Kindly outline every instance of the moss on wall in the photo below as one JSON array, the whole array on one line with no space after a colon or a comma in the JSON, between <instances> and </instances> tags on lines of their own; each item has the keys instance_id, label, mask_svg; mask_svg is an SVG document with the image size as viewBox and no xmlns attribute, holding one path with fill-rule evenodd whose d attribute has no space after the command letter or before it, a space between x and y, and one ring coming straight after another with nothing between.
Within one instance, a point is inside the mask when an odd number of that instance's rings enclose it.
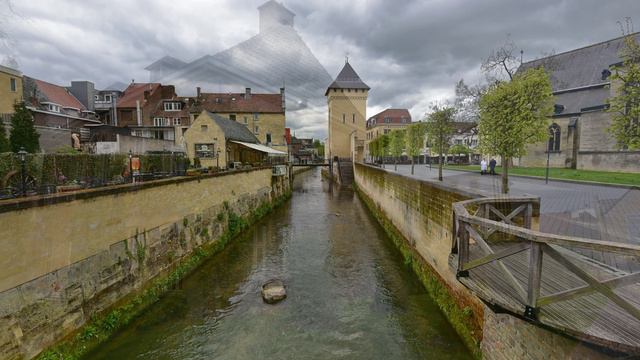
<instances>
[{"instance_id":1,"label":"moss on wall","mask_svg":"<svg viewBox=\"0 0 640 360\"><path fill-rule=\"evenodd\" d=\"M394 225L380 208L361 190L356 186L354 186L359 197L366 205L402 254L406 265L410 266L449 321L460 336L475 358L482 358L481 348L483 312L482 307L469 303L461 297L457 297L454 291L446 282L420 255L414 248L409 245L410 243ZM378 184L382 184L378 175Z\"/></svg>"},{"instance_id":2,"label":"moss on wall","mask_svg":"<svg viewBox=\"0 0 640 360\"><path fill-rule=\"evenodd\" d=\"M255 208L246 216L239 216L226 201L223 210L215 217L220 221L226 220L226 230L217 240L194 248L192 252L177 263L172 269L157 276L151 280L140 290L127 296L105 311L95 315L87 323L54 346L35 357L41 360L79 359L86 355L100 344L107 340L117 331L130 323L147 308L157 302L168 291L178 285L180 281L196 269L212 256L224 249L227 244L244 230L282 204L291 197L291 192L287 191L281 196L270 202L266 201ZM146 231L135 236L136 254L131 254L140 264L144 262L146 255L140 255L140 238L146 239ZM206 227L194 232L195 236L201 236L200 243L210 236ZM199 221L191 222L185 217L182 221L183 225L189 228L202 226Z\"/></svg>"}]
</instances>

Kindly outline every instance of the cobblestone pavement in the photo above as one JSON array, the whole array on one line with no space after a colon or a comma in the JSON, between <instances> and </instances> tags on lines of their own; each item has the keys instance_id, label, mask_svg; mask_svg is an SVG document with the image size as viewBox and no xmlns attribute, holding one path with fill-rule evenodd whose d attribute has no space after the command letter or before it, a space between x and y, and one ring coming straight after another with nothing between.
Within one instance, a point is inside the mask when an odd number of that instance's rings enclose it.
<instances>
[{"instance_id":1,"label":"cobblestone pavement","mask_svg":"<svg viewBox=\"0 0 640 360\"><path fill-rule=\"evenodd\" d=\"M541 197L541 207L540 230L544 232L617 242L640 244L640 190L595 185L550 181L547 185L543 180L518 177L510 177L510 193L514 195L533 195ZM443 170L443 181L447 184L488 195L500 194L501 184L501 177L461 171ZM625 271L640 271L639 259L599 252L579 251L585 255ZM437 179L438 173L437 167L430 168L424 165L415 165L415 175L410 175L410 165L398 165L398 173L422 179ZM386 165L387 170L393 170L393 166Z\"/></svg>"}]
</instances>

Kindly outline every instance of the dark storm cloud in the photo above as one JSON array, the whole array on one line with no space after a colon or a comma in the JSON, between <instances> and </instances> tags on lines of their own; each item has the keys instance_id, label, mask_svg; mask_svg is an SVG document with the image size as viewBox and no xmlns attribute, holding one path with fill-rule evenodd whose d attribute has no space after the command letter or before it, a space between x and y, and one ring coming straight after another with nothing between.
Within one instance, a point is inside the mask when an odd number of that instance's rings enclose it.
<instances>
[{"instance_id":1,"label":"dark storm cloud","mask_svg":"<svg viewBox=\"0 0 640 360\"><path fill-rule=\"evenodd\" d=\"M408 107L415 119L421 117L432 101L441 101L452 96L455 82L463 77L470 84L481 80L480 63L492 49L504 43L508 35L524 52L525 61L552 52L561 52L619 36L621 31L615 21L640 13L640 0L601 1L593 0L566 0L508 1L504 0L466 1L368 1L284 0L284 4L296 14L296 28L333 78L339 72L347 52L354 67L371 88L368 115L388 107ZM257 33L257 8L262 1L136 1L56 1L56 7L47 1L13 2L20 16L9 31L22 69L26 74L61 84L77 79L89 79L104 87L113 81L147 80L144 66L166 54L189 60L225 49ZM324 137L324 113L317 111L307 116L288 119L293 128L307 136Z\"/></svg>"}]
</instances>

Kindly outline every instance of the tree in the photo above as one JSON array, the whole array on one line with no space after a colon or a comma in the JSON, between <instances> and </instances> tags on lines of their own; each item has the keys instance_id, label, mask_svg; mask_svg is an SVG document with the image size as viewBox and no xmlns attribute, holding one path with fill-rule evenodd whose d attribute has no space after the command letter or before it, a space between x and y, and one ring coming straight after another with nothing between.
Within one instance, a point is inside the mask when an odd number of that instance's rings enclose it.
<instances>
[{"instance_id":1,"label":"tree","mask_svg":"<svg viewBox=\"0 0 640 360\"><path fill-rule=\"evenodd\" d=\"M324 155L325 145L317 139L313 141L313 147L316 149L318 157L323 158L324 158Z\"/></svg>"},{"instance_id":2,"label":"tree","mask_svg":"<svg viewBox=\"0 0 640 360\"><path fill-rule=\"evenodd\" d=\"M621 51L620 55L623 60L622 66L615 66L613 74L610 79L619 83L613 85L617 88L616 95L609 99L610 107L608 111L612 114L612 123L609 130L616 140L619 148L631 150L640 149L640 47L634 35L627 34L624 39L625 46Z\"/></svg>"},{"instance_id":3,"label":"tree","mask_svg":"<svg viewBox=\"0 0 640 360\"><path fill-rule=\"evenodd\" d=\"M24 103L19 103L14 105L14 113L11 118L12 128L10 134L11 151L16 152L20 151L23 146L28 153L36 153L39 149L39 139L40 135L36 132L33 122L32 116L30 112L26 107Z\"/></svg>"},{"instance_id":4,"label":"tree","mask_svg":"<svg viewBox=\"0 0 640 360\"><path fill-rule=\"evenodd\" d=\"M389 133L390 134L389 149L390 154L394 157L394 171L397 171L397 166L398 158L402 155L404 148L405 143L404 138L404 130L394 130Z\"/></svg>"},{"instance_id":5,"label":"tree","mask_svg":"<svg viewBox=\"0 0 640 360\"><path fill-rule=\"evenodd\" d=\"M441 182L443 179L442 173L444 160L444 154L448 151L450 140L454 130L453 123L454 122L455 110L453 107L446 106L442 107L436 105L432 107L433 112L428 117L426 125L426 132L431 148L435 150L439 157L439 173L438 178Z\"/></svg>"},{"instance_id":6,"label":"tree","mask_svg":"<svg viewBox=\"0 0 640 360\"><path fill-rule=\"evenodd\" d=\"M383 135L378 137L372 142L375 142L374 147L373 145L374 156L380 158L382 163L382 167L384 168L384 160L385 156L387 156L389 152L389 148L390 138L388 134Z\"/></svg>"},{"instance_id":7,"label":"tree","mask_svg":"<svg viewBox=\"0 0 640 360\"><path fill-rule=\"evenodd\" d=\"M7 138L5 129L4 124L2 120L0 120L0 153L6 152L10 152L11 151L11 147L8 138Z\"/></svg>"},{"instance_id":8,"label":"tree","mask_svg":"<svg viewBox=\"0 0 640 360\"><path fill-rule=\"evenodd\" d=\"M478 106L479 100L486 89L486 86L480 84L471 86L467 85L463 78L456 83L455 91L454 106L456 110L456 121L463 122L477 122L479 117L479 111Z\"/></svg>"},{"instance_id":9,"label":"tree","mask_svg":"<svg viewBox=\"0 0 640 360\"><path fill-rule=\"evenodd\" d=\"M471 151L468 146L461 144L455 144L449 149L449 153L451 154L458 155L463 155L468 156L471 152Z\"/></svg>"},{"instance_id":10,"label":"tree","mask_svg":"<svg viewBox=\"0 0 640 360\"><path fill-rule=\"evenodd\" d=\"M512 158L526 155L526 145L543 141L548 138L548 118L553 112L553 99L551 83L549 77L544 68L535 68L516 74L510 82L498 82L491 85L486 94L481 98L479 103L480 111L479 132L480 148L484 154L500 155L502 159L502 193L508 193L508 173L509 163Z\"/></svg>"},{"instance_id":11,"label":"tree","mask_svg":"<svg viewBox=\"0 0 640 360\"><path fill-rule=\"evenodd\" d=\"M522 49L520 52L520 59L516 58L515 52L517 47L508 35L504 45L492 51L488 58L481 64L481 69L485 74L490 83L499 82L505 80L505 76L508 80L512 80L518 68L522 63Z\"/></svg>"},{"instance_id":12,"label":"tree","mask_svg":"<svg viewBox=\"0 0 640 360\"><path fill-rule=\"evenodd\" d=\"M415 123L408 126L405 132L405 146L407 153L411 159L411 173L413 176L414 172L415 157L419 155L424 143L425 127L423 123Z\"/></svg>"}]
</instances>

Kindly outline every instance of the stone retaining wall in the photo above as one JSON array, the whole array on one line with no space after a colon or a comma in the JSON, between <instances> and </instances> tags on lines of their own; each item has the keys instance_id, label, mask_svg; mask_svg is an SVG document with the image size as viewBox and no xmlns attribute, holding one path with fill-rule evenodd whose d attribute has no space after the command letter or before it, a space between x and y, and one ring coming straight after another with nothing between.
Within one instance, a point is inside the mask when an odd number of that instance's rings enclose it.
<instances>
[{"instance_id":1,"label":"stone retaining wall","mask_svg":"<svg viewBox=\"0 0 640 360\"><path fill-rule=\"evenodd\" d=\"M398 232L402 240L395 242L405 254L419 256L413 263L413 268L470 349L478 357L489 359L540 359L557 358L592 359L607 358L602 353L573 339L539 327L514 316L496 313L456 280L455 271L448 264L453 242L453 203L467 199L480 196L433 181L424 181L407 177L376 167L360 164L354 164L355 182L360 195L392 238Z\"/></svg>"},{"instance_id":2,"label":"stone retaining wall","mask_svg":"<svg viewBox=\"0 0 640 360\"><path fill-rule=\"evenodd\" d=\"M289 179L271 177L271 167L222 175L164 181L139 187L95 190L95 194L86 192L77 198L69 195L53 203L31 200L26 205L14 204L17 210L8 211L6 203L0 214L0 242L3 249L0 260L3 269L0 279L0 358L31 358L83 325L94 315L107 309L126 296L142 288L158 275L168 272L179 263L209 244L214 244L243 217L285 195L289 190Z\"/></svg>"}]
</instances>

